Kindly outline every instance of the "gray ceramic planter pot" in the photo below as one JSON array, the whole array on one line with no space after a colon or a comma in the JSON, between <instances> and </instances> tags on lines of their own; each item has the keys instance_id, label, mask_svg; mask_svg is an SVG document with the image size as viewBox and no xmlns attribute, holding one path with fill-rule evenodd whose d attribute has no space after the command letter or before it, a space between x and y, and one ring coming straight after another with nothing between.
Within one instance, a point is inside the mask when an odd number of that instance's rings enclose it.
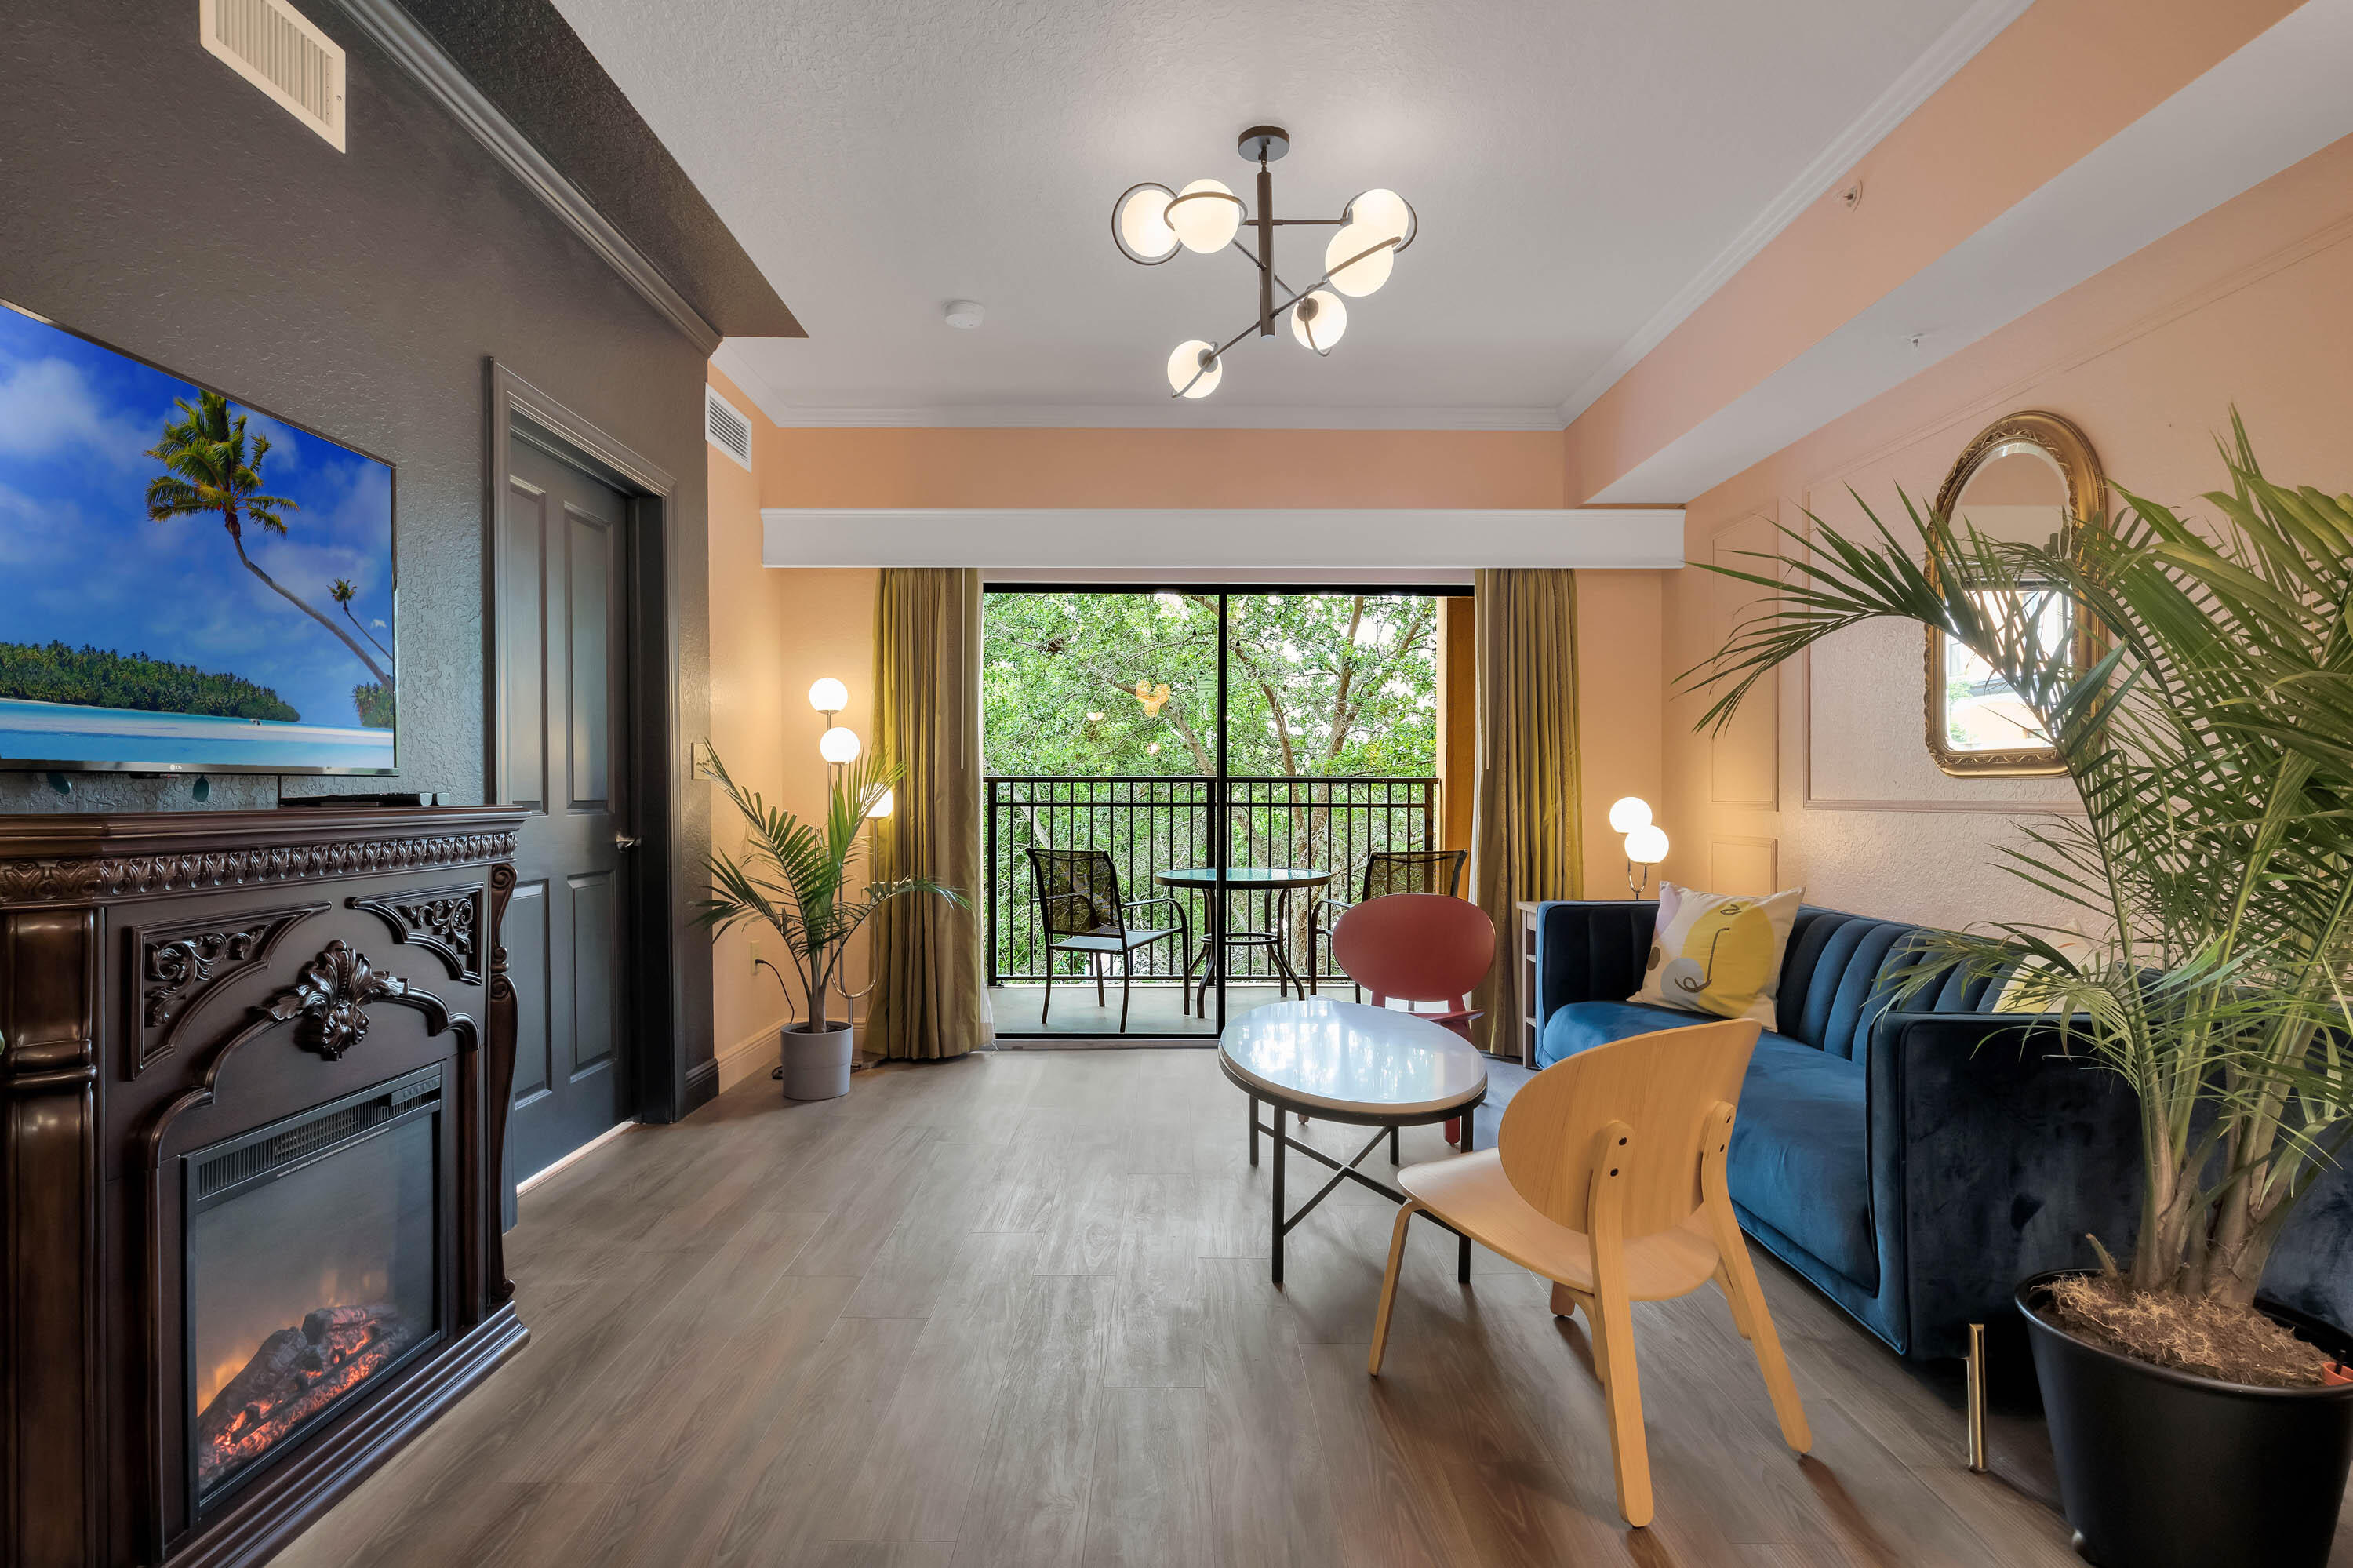
<instances>
[{"instance_id":1,"label":"gray ceramic planter pot","mask_svg":"<svg viewBox=\"0 0 2353 1568\"><path fill-rule=\"evenodd\" d=\"M782 1086L785 1097L797 1100L819 1100L844 1097L849 1092L851 1065L854 1055L854 1027L849 1022L831 1024L824 1033L811 1033L801 1027L787 1027L781 1032Z\"/></svg>"}]
</instances>

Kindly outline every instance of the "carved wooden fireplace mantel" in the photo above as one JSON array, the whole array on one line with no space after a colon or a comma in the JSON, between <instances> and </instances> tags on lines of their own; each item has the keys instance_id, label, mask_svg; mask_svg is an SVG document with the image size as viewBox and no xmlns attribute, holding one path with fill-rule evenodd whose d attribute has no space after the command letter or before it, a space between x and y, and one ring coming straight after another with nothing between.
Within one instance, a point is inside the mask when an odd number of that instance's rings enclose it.
<instances>
[{"instance_id":1,"label":"carved wooden fireplace mantel","mask_svg":"<svg viewBox=\"0 0 2353 1568\"><path fill-rule=\"evenodd\" d=\"M522 812L502 808L325 809L0 819L0 1562L33 1568L248 1563L262 1560L523 1342L499 1243L500 1176L514 1063L516 999L499 939ZM325 1277L314 1312L264 1316L249 1364L199 1365L198 1340L237 1288L233 1249L206 1255L221 1203L278 1183L227 1225L276 1269L314 1238L268 1233L304 1179L342 1159L343 1188L313 1182L309 1202L354 1202L353 1232L400 1209L404 1284ZM377 1128L400 1128L406 1174L385 1178L394 1139Z\"/></svg>"}]
</instances>

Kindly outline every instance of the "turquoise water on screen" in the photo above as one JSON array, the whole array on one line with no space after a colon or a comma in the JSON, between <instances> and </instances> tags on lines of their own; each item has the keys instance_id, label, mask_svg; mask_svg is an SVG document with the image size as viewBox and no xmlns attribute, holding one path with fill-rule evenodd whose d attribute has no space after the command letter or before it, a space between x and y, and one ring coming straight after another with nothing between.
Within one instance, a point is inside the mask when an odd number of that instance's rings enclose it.
<instances>
[{"instance_id":1,"label":"turquoise water on screen","mask_svg":"<svg viewBox=\"0 0 2353 1568\"><path fill-rule=\"evenodd\" d=\"M0 698L0 760L260 768L391 769L394 765L394 733L389 730L153 713Z\"/></svg>"}]
</instances>

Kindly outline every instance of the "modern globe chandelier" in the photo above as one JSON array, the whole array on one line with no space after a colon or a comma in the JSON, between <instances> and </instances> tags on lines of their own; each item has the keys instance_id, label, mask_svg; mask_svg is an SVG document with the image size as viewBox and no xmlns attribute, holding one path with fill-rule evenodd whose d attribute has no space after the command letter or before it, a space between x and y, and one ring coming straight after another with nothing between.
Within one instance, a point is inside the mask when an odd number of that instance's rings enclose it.
<instances>
[{"instance_id":1,"label":"modern globe chandelier","mask_svg":"<svg viewBox=\"0 0 2353 1568\"><path fill-rule=\"evenodd\" d=\"M1289 133L1278 126L1255 126L1240 133L1237 147L1244 161L1257 163L1257 217L1250 217L1241 199L1218 180L1203 178L1175 191L1156 182L1139 183L1122 194L1113 207L1113 238L1122 254L1142 265L1159 265L1185 249L1205 254L1233 248L1258 267L1259 309L1255 322L1219 345L1198 338L1176 345L1166 366L1175 397L1200 398L1215 391L1222 377L1224 354L1252 332L1272 338L1278 320L1287 314L1294 339L1321 356L1328 355L1346 330L1346 299L1369 297L1388 280L1396 255L1411 244L1418 224L1412 207L1390 189L1370 189L1353 199L1337 218L1284 218L1274 216L1270 164L1290 151ZM1296 291L1274 270L1273 229L1285 226L1336 228L1324 249L1322 273ZM1237 237L1245 227L1256 230L1254 249Z\"/></svg>"}]
</instances>

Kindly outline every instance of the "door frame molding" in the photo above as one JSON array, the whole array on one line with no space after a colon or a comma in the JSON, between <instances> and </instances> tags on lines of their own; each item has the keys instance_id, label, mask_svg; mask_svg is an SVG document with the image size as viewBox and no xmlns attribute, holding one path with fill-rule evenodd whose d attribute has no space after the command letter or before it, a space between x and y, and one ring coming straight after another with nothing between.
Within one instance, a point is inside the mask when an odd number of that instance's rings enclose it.
<instances>
[{"instance_id":1,"label":"door frame molding","mask_svg":"<svg viewBox=\"0 0 2353 1568\"><path fill-rule=\"evenodd\" d=\"M677 863L684 834L682 785L671 759L681 755L677 482L668 471L494 359L486 356L484 655L485 779L490 800L505 800L511 782L503 739L506 667L498 619L508 577L502 545L507 527L508 455L520 423L527 440L619 490L628 503L626 675L630 733L624 758L626 828L640 840L628 870L622 948L628 966L628 1014L624 1019L625 1115L649 1121L675 1121L716 1092L715 1066L698 1086L688 1067L684 977L690 960L682 869Z\"/></svg>"}]
</instances>

